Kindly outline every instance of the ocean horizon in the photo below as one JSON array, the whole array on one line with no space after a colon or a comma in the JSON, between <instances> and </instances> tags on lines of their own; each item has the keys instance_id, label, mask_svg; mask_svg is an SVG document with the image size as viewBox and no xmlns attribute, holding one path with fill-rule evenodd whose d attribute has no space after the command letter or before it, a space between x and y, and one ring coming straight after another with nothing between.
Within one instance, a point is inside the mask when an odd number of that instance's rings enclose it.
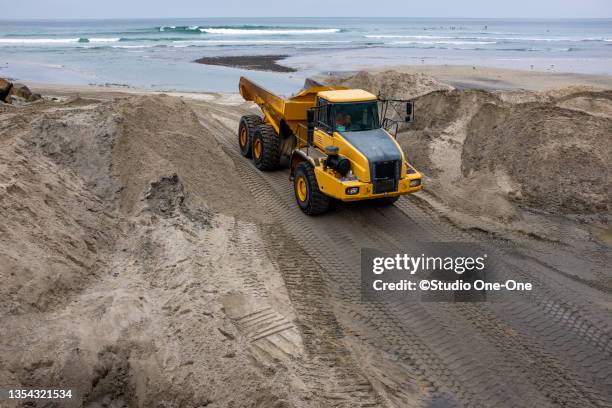
<instances>
[{"instance_id":1,"label":"ocean horizon","mask_svg":"<svg viewBox=\"0 0 612 408\"><path fill-rule=\"evenodd\" d=\"M78 85L117 85L161 90L236 91L238 76L248 75L274 90L284 94L299 89L306 77L325 72L350 72L363 69L402 65L472 65L511 69L590 74L612 74L612 19L546 19L392 18L212 18L17 20L0 20L0 76L31 82ZM197 59L207 56L283 55L282 64L298 70L290 73L256 71L193 63Z\"/></svg>"}]
</instances>

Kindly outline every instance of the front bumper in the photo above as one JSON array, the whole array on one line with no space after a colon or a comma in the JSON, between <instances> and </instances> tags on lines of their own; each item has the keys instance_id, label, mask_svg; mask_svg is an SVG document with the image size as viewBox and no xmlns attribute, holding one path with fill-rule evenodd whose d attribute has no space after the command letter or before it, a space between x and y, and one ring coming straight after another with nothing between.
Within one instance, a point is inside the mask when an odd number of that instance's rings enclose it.
<instances>
[{"instance_id":1,"label":"front bumper","mask_svg":"<svg viewBox=\"0 0 612 408\"><path fill-rule=\"evenodd\" d=\"M421 174L417 172L409 174L399 180L397 191L379 194L373 194L373 184L362 182L357 180L343 181L326 172L319 168L315 168L315 172L321 192L329 196L339 200L348 202L398 196L417 192L422 189L422 184L411 188L410 183L413 180L422 180ZM356 187L360 189L357 194L347 194L347 189Z\"/></svg>"}]
</instances>

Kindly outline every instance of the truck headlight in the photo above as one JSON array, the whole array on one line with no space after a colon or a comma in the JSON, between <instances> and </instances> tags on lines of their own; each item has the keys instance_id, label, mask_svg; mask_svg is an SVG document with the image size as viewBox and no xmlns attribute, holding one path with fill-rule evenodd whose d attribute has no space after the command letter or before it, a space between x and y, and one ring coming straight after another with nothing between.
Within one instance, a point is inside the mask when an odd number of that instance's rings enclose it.
<instances>
[{"instance_id":1,"label":"truck headlight","mask_svg":"<svg viewBox=\"0 0 612 408\"><path fill-rule=\"evenodd\" d=\"M359 187L349 187L345 189L347 195L355 195L359 193Z\"/></svg>"},{"instance_id":2,"label":"truck headlight","mask_svg":"<svg viewBox=\"0 0 612 408\"><path fill-rule=\"evenodd\" d=\"M411 187L416 187L420 185L421 185L421 179L411 179L409 185Z\"/></svg>"}]
</instances>

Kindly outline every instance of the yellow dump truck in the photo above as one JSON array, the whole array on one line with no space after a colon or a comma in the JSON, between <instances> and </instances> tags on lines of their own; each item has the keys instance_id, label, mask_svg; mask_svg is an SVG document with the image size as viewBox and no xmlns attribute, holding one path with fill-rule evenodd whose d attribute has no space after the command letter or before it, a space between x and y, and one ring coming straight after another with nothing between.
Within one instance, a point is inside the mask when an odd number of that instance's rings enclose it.
<instances>
[{"instance_id":1,"label":"yellow dump truck","mask_svg":"<svg viewBox=\"0 0 612 408\"><path fill-rule=\"evenodd\" d=\"M387 111L386 104L390 101L380 101L375 95L362 90L336 86L316 86L305 89L288 99L277 96L243 77L239 84L239 91L245 100L255 102L261 109L264 116L250 115L241 117L238 132L239 146L243 156L253 159L255 165L259 170L268 171L284 167L289 167L297 202L302 211L309 215L317 215L327 211L331 200L352 201L371 200L373 204L391 205L402 195L416 192L421 189L421 174L406 161L401 148L393 136L383 128L382 122L389 123L389 118L380 118L379 105L384 103L383 112ZM408 101L406 107L407 120L411 118L412 106Z\"/></svg>"}]
</instances>

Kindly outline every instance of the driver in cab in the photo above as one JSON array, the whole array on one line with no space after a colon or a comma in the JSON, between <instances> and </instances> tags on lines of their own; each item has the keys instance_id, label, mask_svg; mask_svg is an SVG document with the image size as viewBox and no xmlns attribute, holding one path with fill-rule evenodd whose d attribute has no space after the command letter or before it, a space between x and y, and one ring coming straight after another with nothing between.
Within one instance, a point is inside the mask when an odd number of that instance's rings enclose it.
<instances>
[{"instance_id":1,"label":"driver in cab","mask_svg":"<svg viewBox=\"0 0 612 408\"><path fill-rule=\"evenodd\" d=\"M351 128L350 127L351 123L351 118L349 114L342 114L342 113L336 116L336 125L335 127L337 131L341 132L346 131Z\"/></svg>"}]
</instances>

